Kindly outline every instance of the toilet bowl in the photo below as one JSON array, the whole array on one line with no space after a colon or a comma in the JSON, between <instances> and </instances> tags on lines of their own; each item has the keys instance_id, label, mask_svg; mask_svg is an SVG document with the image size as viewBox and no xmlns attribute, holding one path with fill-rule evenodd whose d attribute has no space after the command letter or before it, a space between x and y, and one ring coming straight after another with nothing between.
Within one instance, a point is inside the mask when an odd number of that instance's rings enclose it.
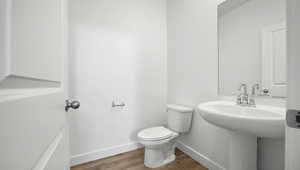
<instances>
[{"instance_id":1,"label":"toilet bowl","mask_svg":"<svg viewBox=\"0 0 300 170\"><path fill-rule=\"evenodd\" d=\"M179 135L179 134L168 129L164 127L152 127L154 128L145 129L138 133L138 137L140 141L140 143L144 145L145 147L145 154L144 163L146 167L152 168L156 168L167 164L175 160L175 140Z\"/></svg>"},{"instance_id":2,"label":"toilet bowl","mask_svg":"<svg viewBox=\"0 0 300 170\"><path fill-rule=\"evenodd\" d=\"M145 146L145 154L144 163L146 167L151 168L156 168L168 164L176 159L175 155L175 151L176 139L179 137L180 133L184 133L188 131L190 127L192 116L193 109L188 107L181 106L175 105L168 105L168 127L161 126L153 127L146 129L140 131L137 135L140 143Z\"/></svg>"}]
</instances>

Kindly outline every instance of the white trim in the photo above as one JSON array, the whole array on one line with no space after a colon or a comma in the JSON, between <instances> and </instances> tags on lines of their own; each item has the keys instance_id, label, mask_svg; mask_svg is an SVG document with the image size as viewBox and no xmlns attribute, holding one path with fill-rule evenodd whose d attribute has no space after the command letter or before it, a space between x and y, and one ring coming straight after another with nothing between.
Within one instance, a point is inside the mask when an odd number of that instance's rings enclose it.
<instances>
[{"instance_id":1,"label":"white trim","mask_svg":"<svg viewBox=\"0 0 300 170\"><path fill-rule=\"evenodd\" d=\"M61 81L62 83L61 85L64 90L65 94L65 98L68 99L69 97L68 83L69 83L69 62L69 37L68 33L69 25L68 21L69 17L68 12L69 14L69 0L63 0L62 3L62 42L63 40L62 46L63 44L62 51L63 58L62 63L62 77Z\"/></svg>"},{"instance_id":2,"label":"white trim","mask_svg":"<svg viewBox=\"0 0 300 170\"><path fill-rule=\"evenodd\" d=\"M223 167L216 162L205 156L201 154L189 146L188 146L183 143L179 141L178 140L176 147L182 151L196 161L210 170L225 170L227 169Z\"/></svg>"},{"instance_id":3,"label":"white trim","mask_svg":"<svg viewBox=\"0 0 300 170\"><path fill-rule=\"evenodd\" d=\"M48 163L51 158L56 150L57 150L58 145L60 144L63 137L63 133L61 131L59 134L53 141L49 146L45 152L39 160L38 162L32 170L44 170Z\"/></svg>"},{"instance_id":4,"label":"white trim","mask_svg":"<svg viewBox=\"0 0 300 170\"><path fill-rule=\"evenodd\" d=\"M143 146L137 142L133 142L133 143L126 144L110 147L97 150L82 154L71 156L71 166L73 166L88 162L96 160L101 159L112 156L122 153L127 152L141 148Z\"/></svg>"},{"instance_id":5,"label":"white trim","mask_svg":"<svg viewBox=\"0 0 300 170\"><path fill-rule=\"evenodd\" d=\"M7 0L6 9L6 29L5 46L5 51L6 63L6 67L5 76L9 76L11 72L11 16L12 6L12 2L11 0Z\"/></svg>"},{"instance_id":6,"label":"white trim","mask_svg":"<svg viewBox=\"0 0 300 170\"><path fill-rule=\"evenodd\" d=\"M0 93L0 103L4 102L8 102L17 100L21 100L21 99L33 97L38 96L46 95L63 92L63 89L59 87L60 88L43 88L25 89L13 89L1 90Z\"/></svg>"}]
</instances>

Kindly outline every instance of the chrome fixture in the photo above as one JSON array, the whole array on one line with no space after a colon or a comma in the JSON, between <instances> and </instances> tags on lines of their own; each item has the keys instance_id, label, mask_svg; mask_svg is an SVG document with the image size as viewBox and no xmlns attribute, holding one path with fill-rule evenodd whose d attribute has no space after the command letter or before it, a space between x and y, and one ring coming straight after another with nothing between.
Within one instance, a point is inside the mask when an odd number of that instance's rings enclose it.
<instances>
[{"instance_id":1,"label":"chrome fixture","mask_svg":"<svg viewBox=\"0 0 300 170\"><path fill-rule=\"evenodd\" d=\"M114 108L115 107L125 107L125 103L123 102L120 104L116 104L114 100L112 103L112 107Z\"/></svg>"},{"instance_id":2,"label":"chrome fixture","mask_svg":"<svg viewBox=\"0 0 300 170\"><path fill-rule=\"evenodd\" d=\"M65 110L67 113L71 107L73 109L78 109L80 106L80 102L78 101L66 100L65 103L66 101Z\"/></svg>"},{"instance_id":3,"label":"chrome fixture","mask_svg":"<svg viewBox=\"0 0 300 170\"><path fill-rule=\"evenodd\" d=\"M243 106L247 106L254 107L256 106L254 96L253 94L256 94L255 88L256 89L260 86L257 84L255 84L252 88L251 96L249 96L247 89L247 85L245 84L241 84L239 88L238 89L239 93L240 92L237 97L237 105Z\"/></svg>"},{"instance_id":4,"label":"chrome fixture","mask_svg":"<svg viewBox=\"0 0 300 170\"><path fill-rule=\"evenodd\" d=\"M269 89L265 88L266 89L262 89L262 93L259 95L264 96L270 96L270 93Z\"/></svg>"},{"instance_id":5,"label":"chrome fixture","mask_svg":"<svg viewBox=\"0 0 300 170\"><path fill-rule=\"evenodd\" d=\"M258 94L257 92L260 88L260 86L257 82L257 84L254 84L252 87L251 96L249 98L249 105L252 106L256 106L256 104L255 97L259 95Z\"/></svg>"},{"instance_id":6,"label":"chrome fixture","mask_svg":"<svg viewBox=\"0 0 300 170\"><path fill-rule=\"evenodd\" d=\"M258 84L254 84L252 87L251 95L253 96L257 96L257 91L260 89L260 85L257 83Z\"/></svg>"},{"instance_id":7,"label":"chrome fixture","mask_svg":"<svg viewBox=\"0 0 300 170\"><path fill-rule=\"evenodd\" d=\"M238 89L239 93L240 92L238 96L237 97L237 104L239 105L241 105L245 106L243 105L248 105L248 101L249 97L247 90L247 85L245 84L241 84L239 88Z\"/></svg>"}]
</instances>

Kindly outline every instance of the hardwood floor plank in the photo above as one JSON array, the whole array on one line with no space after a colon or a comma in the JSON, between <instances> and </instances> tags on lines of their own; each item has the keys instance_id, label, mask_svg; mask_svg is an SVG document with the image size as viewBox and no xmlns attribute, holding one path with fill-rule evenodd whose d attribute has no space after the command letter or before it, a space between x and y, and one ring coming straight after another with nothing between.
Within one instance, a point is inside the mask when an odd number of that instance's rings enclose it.
<instances>
[{"instance_id":1,"label":"hardwood floor plank","mask_svg":"<svg viewBox=\"0 0 300 170\"><path fill-rule=\"evenodd\" d=\"M144 159L144 149L139 149L137 150L120 154L118 155L103 159L90 162L72 167L71 170L151 170L150 168L146 168L143 163ZM208 169L204 167L178 149L176 149L176 161L162 167L157 168L154 170L208 170Z\"/></svg>"}]
</instances>

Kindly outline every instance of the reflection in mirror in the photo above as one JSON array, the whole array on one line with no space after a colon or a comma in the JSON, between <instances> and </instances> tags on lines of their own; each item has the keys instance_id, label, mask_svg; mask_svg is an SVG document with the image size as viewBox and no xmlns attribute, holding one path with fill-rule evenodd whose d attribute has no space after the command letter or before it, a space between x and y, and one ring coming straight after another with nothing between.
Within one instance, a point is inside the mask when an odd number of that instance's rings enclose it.
<instances>
[{"instance_id":1,"label":"reflection in mirror","mask_svg":"<svg viewBox=\"0 0 300 170\"><path fill-rule=\"evenodd\" d=\"M0 89L15 88L32 88L55 87L59 87L62 77L63 52L62 25L62 12L60 7L61 3L60 0L43 1L37 0L0 0Z\"/></svg>"},{"instance_id":2,"label":"reflection in mirror","mask_svg":"<svg viewBox=\"0 0 300 170\"><path fill-rule=\"evenodd\" d=\"M286 13L286 0L228 0L218 6L219 44L219 91L220 95L236 95L238 92L238 87L243 83L248 85L248 89L251 94L251 86L258 84L260 88L257 95L270 95L276 97L286 97L286 27L285 23Z\"/></svg>"}]
</instances>

